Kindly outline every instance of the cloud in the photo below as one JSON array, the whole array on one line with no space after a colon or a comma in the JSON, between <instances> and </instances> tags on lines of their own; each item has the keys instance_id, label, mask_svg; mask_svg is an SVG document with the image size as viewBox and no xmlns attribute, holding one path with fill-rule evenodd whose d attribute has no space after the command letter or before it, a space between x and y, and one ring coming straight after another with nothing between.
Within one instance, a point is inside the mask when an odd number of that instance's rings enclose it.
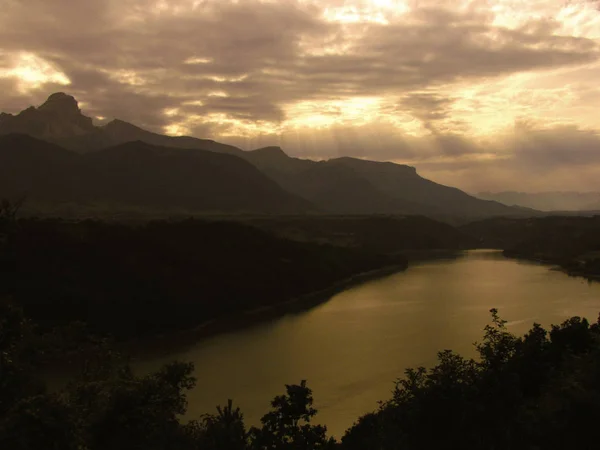
<instances>
[{"instance_id":1,"label":"cloud","mask_svg":"<svg viewBox=\"0 0 600 450\"><path fill-rule=\"evenodd\" d=\"M473 192L480 190L513 190L532 191L555 190L576 190L585 191L600 190L600 134L597 130L583 129L576 126L558 126L546 127L542 124L529 121L516 123L514 127L486 142L477 144L481 151L463 158L422 161L420 165L422 172L441 181L457 184Z\"/></svg>"},{"instance_id":2,"label":"cloud","mask_svg":"<svg viewBox=\"0 0 600 450\"><path fill-rule=\"evenodd\" d=\"M82 101L82 110L93 117L120 118L154 131L189 134L231 142L249 148L267 144L280 144L293 154L318 158L346 155L410 162L451 179L450 169L458 172L494 164L511 158L550 171L568 165L596 164L593 156L594 132L581 130L600 128L591 111L600 94L594 82L600 74L600 14L593 3L576 2L560 5L549 0L536 0L525 4L509 0L470 1L268 0L52 0L3 0L3 13L0 17L0 71L5 70L0 105L10 113L40 102L52 91L64 89ZM33 83L15 75L15 58L24 54L33 55L40 66L64 76L65 86L50 76ZM508 125L533 118L551 123L554 131L528 130L512 137L504 146L484 144L498 141ZM572 148L551 146L563 138L578 143Z\"/></svg>"},{"instance_id":3,"label":"cloud","mask_svg":"<svg viewBox=\"0 0 600 450\"><path fill-rule=\"evenodd\" d=\"M586 130L573 126L561 126L548 129L537 129L529 123L516 125L515 134L509 145L514 147L514 156L528 166L533 168L537 171L546 172L556 168L567 167L574 169L578 166L600 165L600 133L595 130Z\"/></svg>"}]
</instances>

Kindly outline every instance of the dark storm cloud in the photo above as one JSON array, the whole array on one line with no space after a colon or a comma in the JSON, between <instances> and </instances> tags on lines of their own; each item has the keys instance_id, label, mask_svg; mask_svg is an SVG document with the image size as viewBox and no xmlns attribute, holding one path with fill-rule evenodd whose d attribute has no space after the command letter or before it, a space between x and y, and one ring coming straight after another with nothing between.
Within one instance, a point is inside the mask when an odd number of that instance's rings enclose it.
<instances>
[{"instance_id":1,"label":"dark storm cloud","mask_svg":"<svg viewBox=\"0 0 600 450\"><path fill-rule=\"evenodd\" d=\"M464 154L465 158L436 159L420 161L418 166L423 173L440 181L461 186L476 193L481 185L491 190L515 190L532 191L555 190L578 190L583 191L600 190L600 135L597 131L584 129L574 126L541 127L537 124L527 123L517 123L513 133L496 137L494 141L483 145L473 143L481 149L479 154ZM472 158L468 156L492 156L489 158Z\"/></svg>"},{"instance_id":2,"label":"dark storm cloud","mask_svg":"<svg viewBox=\"0 0 600 450\"><path fill-rule=\"evenodd\" d=\"M389 26L333 23L323 21L320 9L293 1L275 3L250 0L239 2L202 2L193 10L183 1L166 2L171 9L159 11L154 1L48 0L8 1L0 23L0 40L4 51L29 51L56 64L72 81L69 91L75 93L101 116L118 115L127 119L145 116L144 123L160 127L171 122L162 111L192 100L205 102L202 112L224 113L248 119L278 121L285 119L281 105L309 99L323 99L357 95L397 95L463 79L493 76L520 71L583 63L597 58L597 46L593 41L581 38L552 36L546 21L515 30L500 29L490 26L490 17L473 12L457 13L435 9L417 9L411 22L392 22ZM315 54L314 50L351 41L351 48L345 54ZM411 99L422 103L421 116L428 103L438 110L445 105L431 104L435 99L419 98L416 93ZM246 75L244 80L218 82L209 77L233 78ZM228 98L208 97L215 89L227 92ZM137 76L140 83L128 84L127 73ZM192 58L205 59L205 63L189 64Z\"/></svg>"},{"instance_id":3,"label":"dark storm cloud","mask_svg":"<svg viewBox=\"0 0 600 450\"><path fill-rule=\"evenodd\" d=\"M548 129L536 129L526 124L519 124L516 128L514 139L510 143L514 150L514 157L526 165L538 171L548 171L562 167L571 167L600 164L600 134L594 130L583 130L573 126L561 126Z\"/></svg>"},{"instance_id":4,"label":"dark storm cloud","mask_svg":"<svg viewBox=\"0 0 600 450\"><path fill-rule=\"evenodd\" d=\"M5 51L28 51L54 62L73 81L69 90L75 93L81 92L83 100L90 104L97 104L99 98L113 91L117 98L128 92L140 97L160 97L162 102L155 99L151 102L159 108L152 112L160 117L164 108L171 107L183 100L206 96L219 84L206 78L208 76L236 76L292 60L296 55L294 42L304 33L312 33L327 28L322 22L289 4L266 4L250 1L235 5L221 2L211 7L201 7L185 14L153 14L146 9L152 2L116 2L96 1L76 2L60 0L55 2L33 0L28 2L10 2L1 21L0 40ZM240 93L238 113L247 115L253 112L261 116L265 107L273 112L278 108L265 100L251 101L246 97L254 92L246 90ZM128 85L122 72L130 72L142 79L143 87ZM211 58L211 64L184 64L187 59L196 57ZM265 81L272 84L273 80L263 80L256 88L264 94L268 92ZM119 111L125 106L125 102L118 102L113 106Z\"/></svg>"},{"instance_id":5,"label":"dark storm cloud","mask_svg":"<svg viewBox=\"0 0 600 450\"><path fill-rule=\"evenodd\" d=\"M409 111L424 122L429 122L444 119L448 117L450 112L450 108L454 100L436 93L422 92L413 92L402 97L400 103L399 107Z\"/></svg>"},{"instance_id":6,"label":"dark storm cloud","mask_svg":"<svg viewBox=\"0 0 600 450\"><path fill-rule=\"evenodd\" d=\"M182 111L194 114L219 113L227 114L230 117L237 119L262 120L279 122L284 119L284 114L281 109L260 95L256 95L225 97L221 97L217 95L204 99L202 106L184 106Z\"/></svg>"},{"instance_id":7,"label":"dark storm cloud","mask_svg":"<svg viewBox=\"0 0 600 450\"><path fill-rule=\"evenodd\" d=\"M342 6L341 0L321 1L317 6L297 1L197 1L194 9L190 0L151 1L147 0L0 0L0 67L10 67L13 56L25 51L42 58L68 77L70 86L48 84L21 90L15 78L0 78L0 109L13 112L41 102L53 91L64 90L81 100L84 112L91 116L116 117L162 133L165 126L184 121L190 134L231 142L247 148L276 144L299 156L318 158L347 155L377 159L415 162L430 171L476 172L492 163L501 169L527 167L542 173L566 167L600 164L596 133L565 127L542 131L532 126L489 146L459 135L464 123L452 117L455 100L449 93L453 83L477 82L516 73L571 67L598 61L599 41L557 33L555 20L534 19L513 30L492 25L493 15L473 8L467 10L421 7L410 13L407 20L391 20L389 24L327 22L323 17L323 6ZM234 121L283 123L289 118L287 107L301 101L336 100L355 97L380 97L391 101L371 125L335 124L323 129L308 129L237 138L231 121L218 121L220 115ZM422 138L412 138L385 117L411 116L430 134ZM344 112L325 107L319 114L334 117ZM600 94L587 87L586 99ZM589 80L595 79L591 68Z\"/></svg>"}]
</instances>

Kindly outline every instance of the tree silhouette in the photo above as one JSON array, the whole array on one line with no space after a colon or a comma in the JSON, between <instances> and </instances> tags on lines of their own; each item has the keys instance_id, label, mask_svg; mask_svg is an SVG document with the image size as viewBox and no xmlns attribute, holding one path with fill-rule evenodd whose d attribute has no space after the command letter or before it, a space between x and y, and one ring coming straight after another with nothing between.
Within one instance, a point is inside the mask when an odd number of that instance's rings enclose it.
<instances>
[{"instance_id":1,"label":"tree silhouette","mask_svg":"<svg viewBox=\"0 0 600 450\"><path fill-rule=\"evenodd\" d=\"M405 378L398 382L391 399L381 404L379 411L362 417L342 438L342 448L349 450L375 449L384 450L416 450L438 448L463 448L487 450L510 449L518 450L579 448L590 449L598 447L597 439L591 431L600 418L600 322L591 326L585 319L574 317L552 328L549 333L536 323L524 337L517 337L508 332L496 309L491 309L492 321L485 329L482 342L475 345L481 357L477 360L463 358L448 350L439 353L437 365L430 369L420 368L407 370Z\"/></svg>"},{"instance_id":2,"label":"tree silhouette","mask_svg":"<svg viewBox=\"0 0 600 450\"><path fill-rule=\"evenodd\" d=\"M313 450L329 448L334 445L334 440L326 438L326 427L319 425L311 425L310 422L318 411L312 407L313 401L312 390L307 387L306 381L302 380L301 385L286 385L286 395L277 396L271 403L273 410L261 418L262 428L253 427L250 432L252 443L251 450Z\"/></svg>"},{"instance_id":3,"label":"tree silhouette","mask_svg":"<svg viewBox=\"0 0 600 450\"><path fill-rule=\"evenodd\" d=\"M243 415L238 407L233 408L233 401L229 399L226 407L217 406L217 414L208 414L204 416L200 422L195 421L188 425L194 432L197 441L202 442L201 448L208 450L246 450L248 437L243 419Z\"/></svg>"}]
</instances>

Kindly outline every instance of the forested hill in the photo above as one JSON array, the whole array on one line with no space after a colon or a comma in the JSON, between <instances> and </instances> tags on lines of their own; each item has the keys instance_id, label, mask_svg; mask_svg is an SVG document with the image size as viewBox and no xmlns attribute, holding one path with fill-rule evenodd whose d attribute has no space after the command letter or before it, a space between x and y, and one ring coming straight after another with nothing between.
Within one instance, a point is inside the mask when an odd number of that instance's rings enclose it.
<instances>
[{"instance_id":1,"label":"forested hill","mask_svg":"<svg viewBox=\"0 0 600 450\"><path fill-rule=\"evenodd\" d=\"M0 113L0 136L26 135L84 155L94 153L94 157L78 159L89 163L91 167L76 163L72 170L48 168L46 176L59 175L58 185L72 185L62 191L62 196L51 195L54 184L42 177L35 178L35 164L41 165L41 161L19 162L24 170L11 169L18 180L33 179L30 183L16 184L20 193L40 198L46 207L75 203L77 208L92 205L101 210L109 211L117 206L130 210L172 210L173 206L188 212L224 212L253 213L260 212L279 213L320 212L328 214L419 214L434 217L448 216L474 219L493 216L529 216L533 212L474 197L454 187L445 186L420 176L414 167L401 164L343 157L320 161L290 157L281 148L271 147L247 151L211 140L185 136L169 136L151 132L117 119L103 126L95 126L91 118L83 114L76 99L64 93L54 93L39 107L30 107L17 114ZM27 149L21 150L14 139L9 142L13 153L27 155ZM15 185L0 185L0 196L14 192ZM86 180L93 185L94 189L78 184ZM0 155L7 145L0 138ZM77 191L80 195L74 200L70 194Z\"/></svg>"},{"instance_id":2,"label":"forested hill","mask_svg":"<svg viewBox=\"0 0 600 450\"><path fill-rule=\"evenodd\" d=\"M180 421L187 408L186 393L196 385L193 364L174 362L147 376L136 376L121 357L104 344L88 351L80 374L59 391L48 392L40 376L38 361L47 345L49 336L37 334L19 308L0 300L0 368L0 448L13 450L66 449L128 450L133 449L157 450L428 450L441 448L489 450L576 449L591 450L598 447L594 431L600 417L600 325L575 316L548 331L535 324L524 337L513 336L493 309L492 323L485 328L482 340L477 346L479 359L467 359L448 350L439 353L437 365L429 370L421 367L410 369L398 380L390 398L382 402L376 411L360 417L339 442L328 436L327 428L319 424L311 390L306 381L285 386L284 393L274 398L258 426L247 428L242 411L230 400L227 404L191 421Z\"/></svg>"},{"instance_id":3,"label":"forested hill","mask_svg":"<svg viewBox=\"0 0 600 450\"><path fill-rule=\"evenodd\" d=\"M506 256L532 259L559 265L568 272L573 274L596 278L600 276L600 216L588 217L558 217L523 219L490 219L476 222L460 227L462 231L474 238L479 247L502 248Z\"/></svg>"},{"instance_id":4,"label":"forested hill","mask_svg":"<svg viewBox=\"0 0 600 450\"><path fill-rule=\"evenodd\" d=\"M14 223L1 251L0 288L23 307L27 316L46 328L78 321L84 321L95 334L110 334L123 339L192 328L215 319L234 320L244 313L282 304L294 298L328 288L361 273L393 266L399 270L407 266L403 256L389 256L363 250L284 239L250 226L232 222L215 222L191 220L176 222L152 222L137 226L91 221L75 222L27 219Z\"/></svg>"},{"instance_id":5,"label":"forested hill","mask_svg":"<svg viewBox=\"0 0 600 450\"><path fill-rule=\"evenodd\" d=\"M0 137L0 197L12 198L27 197L29 207L41 207L57 213L72 210L76 212L95 207L102 211L160 211L164 217L173 211L192 211L196 213L301 213L314 212L318 209L305 200L287 192L249 163L235 156L196 149L175 149L157 146L138 141L118 145L82 155L27 135L12 134Z\"/></svg>"},{"instance_id":6,"label":"forested hill","mask_svg":"<svg viewBox=\"0 0 600 450\"><path fill-rule=\"evenodd\" d=\"M434 220L424 216L373 216L349 215L309 216L247 217L240 220L287 238L301 241L326 243L382 253L400 253L410 250L462 250L476 247L477 241L469 234L448 224Z\"/></svg>"}]
</instances>

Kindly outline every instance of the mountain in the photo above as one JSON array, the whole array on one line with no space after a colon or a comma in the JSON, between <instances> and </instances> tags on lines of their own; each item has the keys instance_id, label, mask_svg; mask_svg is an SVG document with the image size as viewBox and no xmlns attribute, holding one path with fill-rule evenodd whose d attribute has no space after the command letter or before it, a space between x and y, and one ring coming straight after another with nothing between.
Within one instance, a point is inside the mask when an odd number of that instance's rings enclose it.
<instances>
[{"instance_id":1,"label":"mountain","mask_svg":"<svg viewBox=\"0 0 600 450\"><path fill-rule=\"evenodd\" d=\"M77 155L53 144L24 135L10 135L0 136L0 197L16 198L25 195L32 195L38 202L65 202L72 198L74 184L71 178L76 174L78 159Z\"/></svg>"},{"instance_id":2,"label":"mountain","mask_svg":"<svg viewBox=\"0 0 600 450\"><path fill-rule=\"evenodd\" d=\"M308 200L323 210L339 214L412 214L421 212L422 208L418 205L410 201L395 198L381 191L368 180L358 174L350 168L327 161L318 162L289 157L278 147L268 147L247 152L239 156L250 162L288 191Z\"/></svg>"},{"instance_id":3,"label":"mountain","mask_svg":"<svg viewBox=\"0 0 600 450\"><path fill-rule=\"evenodd\" d=\"M31 107L16 115L0 113L0 135L12 134L16 133L25 134L54 143L73 151L84 153L133 141L141 141L154 145L168 147L207 150L215 152L233 154L244 153L241 149L211 140L182 136L173 137L150 132L129 123L116 119L101 127L94 126L91 118L85 116L79 108L77 100L73 97L64 93L55 93L50 96L46 102L37 108Z\"/></svg>"},{"instance_id":4,"label":"mountain","mask_svg":"<svg viewBox=\"0 0 600 450\"><path fill-rule=\"evenodd\" d=\"M279 147L268 147L239 155L248 160L287 190L309 200L325 210L343 213L391 213L437 215L461 215L475 217L506 215L521 215L527 212L492 201L487 201L475 198L456 188L448 187L423 178L418 175L414 167L387 162L378 162L347 157L318 162L289 157Z\"/></svg>"},{"instance_id":5,"label":"mountain","mask_svg":"<svg viewBox=\"0 0 600 450\"><path fill-rule=\"evenodd\" d=\"M81 160L107 164L107 161L97 161L99 149L114 148L103 156L112 155L115 170L134 156L129 154L117 162L116 152L132 151L123 144L134 142L141 159L138 168L131 162L127 167L127 173L147 182L152 178L163 187L154 201L166 196L167 192L183 194L183 186L213 190L208 180L212 180L219 195L225 196L226 190L216 177L218 165L210 166L208 156L192 156L194 151L205 151L245 160L254 166L254 176L257 180L263 174L270 179L270 187L260 188L266 193L273 192L277 182L280 199L284 188L293 200L290 204L290 210L306 209L309 202L324 212L343 214L417 214L441 216L466 216L475 218L488 216L523 215L532 212L499 203L475 198L458 189L438 184L418 175L415 168L388 162L378 162L345 157L324 161L306 160L290 157L280 147L269 147L248 151L210 140L185 136L177 137L157 134L120 120L115 120L102 127L93 126L91 119L82 114L75 99L63 93L50 95L47 102L37 108L32 107L15 116L7 114L0 115L0 134L22 133L51 142L78 153L96 155ZM201 208L217 208L220 203L212 201L204 194L194 192L198 199L202 197ZM118 190L133 194L137 187L121 178ZM274 198L267 198L268 210L279 211L283 206ZM206 180L191 182L191 168L207 175ZM162 181L158 177L158 167L153 166L159 160L166 165ZM140 150L143 143L163 148L158 154L148 149ZM186 176L181 180L167 171L178 169ZM227 209L233 208L233 198L221 206ZM226 166L234 172L234 159L229 159ZM180 155L165 148L187 150ZM191 202L192 192L187 192L185 202ZM192 163L188 169L178 157ZM249 197L258 193L260 189L250 189ZM171 188L165 184L167 179L177 187ZM304 206L300 205L299 197L304 199ZM130 198L142 199L142 194ZM255 210L259 205L253 204L251 210ZM90 165L85 170L94 171ZM244 171L250 171L246 163Z\"/></svg>"},{"instance_id":6,"label":"mountain","mask_svg":"<svg viewBox=\"0 0 600 450\"><path fill-rule=\"evenodd\" d=\"M600 211L600 200L594 202L586 204L581 210L582 211L592 211L597 212L595 211Z\"/></svg>"},{"instance_id":7,"label":"mountain","mask_svg":"<svg viewBox=\"0 0 600 450\"><path fill-rule=\"evenodd\" d=\"M96 128L92 123L92 119L83 115L76 100L71 96L61 93L55 93L50 96L44 104L37 108L33 107L28 108L16 115L1 113L0 118L0 134L21 133L49 141L54 141L88 134L94 132Z\"/></svg>"},{"instance_id":8,"label":"mountain","mask_svg":"<svg viewBox=\"0 0 600 450\"><path fill-rule=\"evenodd\" d=\"M473 216L512 215L521 212L492 201L483 201L471 196L456 188L442 185L421 177L414 167L387 162L378 162L345 157L333 160L329 163L345 166L366 179L382 192L397 199L416 203L433 213L447 215L452 214Z\"/></svg>"},{"instance_id":9,"label":"mountain","mask_svg":"<svg viewBox=\"0 0 600 450\"><path fill-rule=\"evenodd\" d=\"M501 192L481 192L477 194L477 197L484 199L497 201L510 206L515 205L545 211L588 211L600 209L600 192L551 191L547 192L530 193L510 191L505 191Z\"/></svg>"},{"instance_id":10,"label":"mountain","mask_svg":"<svg viewBox=\"0 0 600 450\"><path fill-rule=\"evenodd\" d=\"M151 144L161 146L177 148L206 150L216 152L237 155L243 154L243 150L229 145L219 143L212 140L202 139L186 136L168 136L150 132L129 123L116 119L99 129L107 136L113 145L116 145L132 141L142 141Z\"/></svg>"},{"instance_id":11,"label":"mountain","mask_svg":"<svg viewBox=\"0 0 600 450\"><path fill-rule=\"evenodd\" d=\"M299 213L315 210L310 203L287 192L249 163L235 156L200 150L189 150L155 146L140 141L136 141L85 154L78 154L49 143L24 135L0 135L0 192L8 197L27 195L29 203L59 204L64 203L101 205L111 207L141 207L164 210L176 208L197 212Z\"/></svg>"}]
</instances>

